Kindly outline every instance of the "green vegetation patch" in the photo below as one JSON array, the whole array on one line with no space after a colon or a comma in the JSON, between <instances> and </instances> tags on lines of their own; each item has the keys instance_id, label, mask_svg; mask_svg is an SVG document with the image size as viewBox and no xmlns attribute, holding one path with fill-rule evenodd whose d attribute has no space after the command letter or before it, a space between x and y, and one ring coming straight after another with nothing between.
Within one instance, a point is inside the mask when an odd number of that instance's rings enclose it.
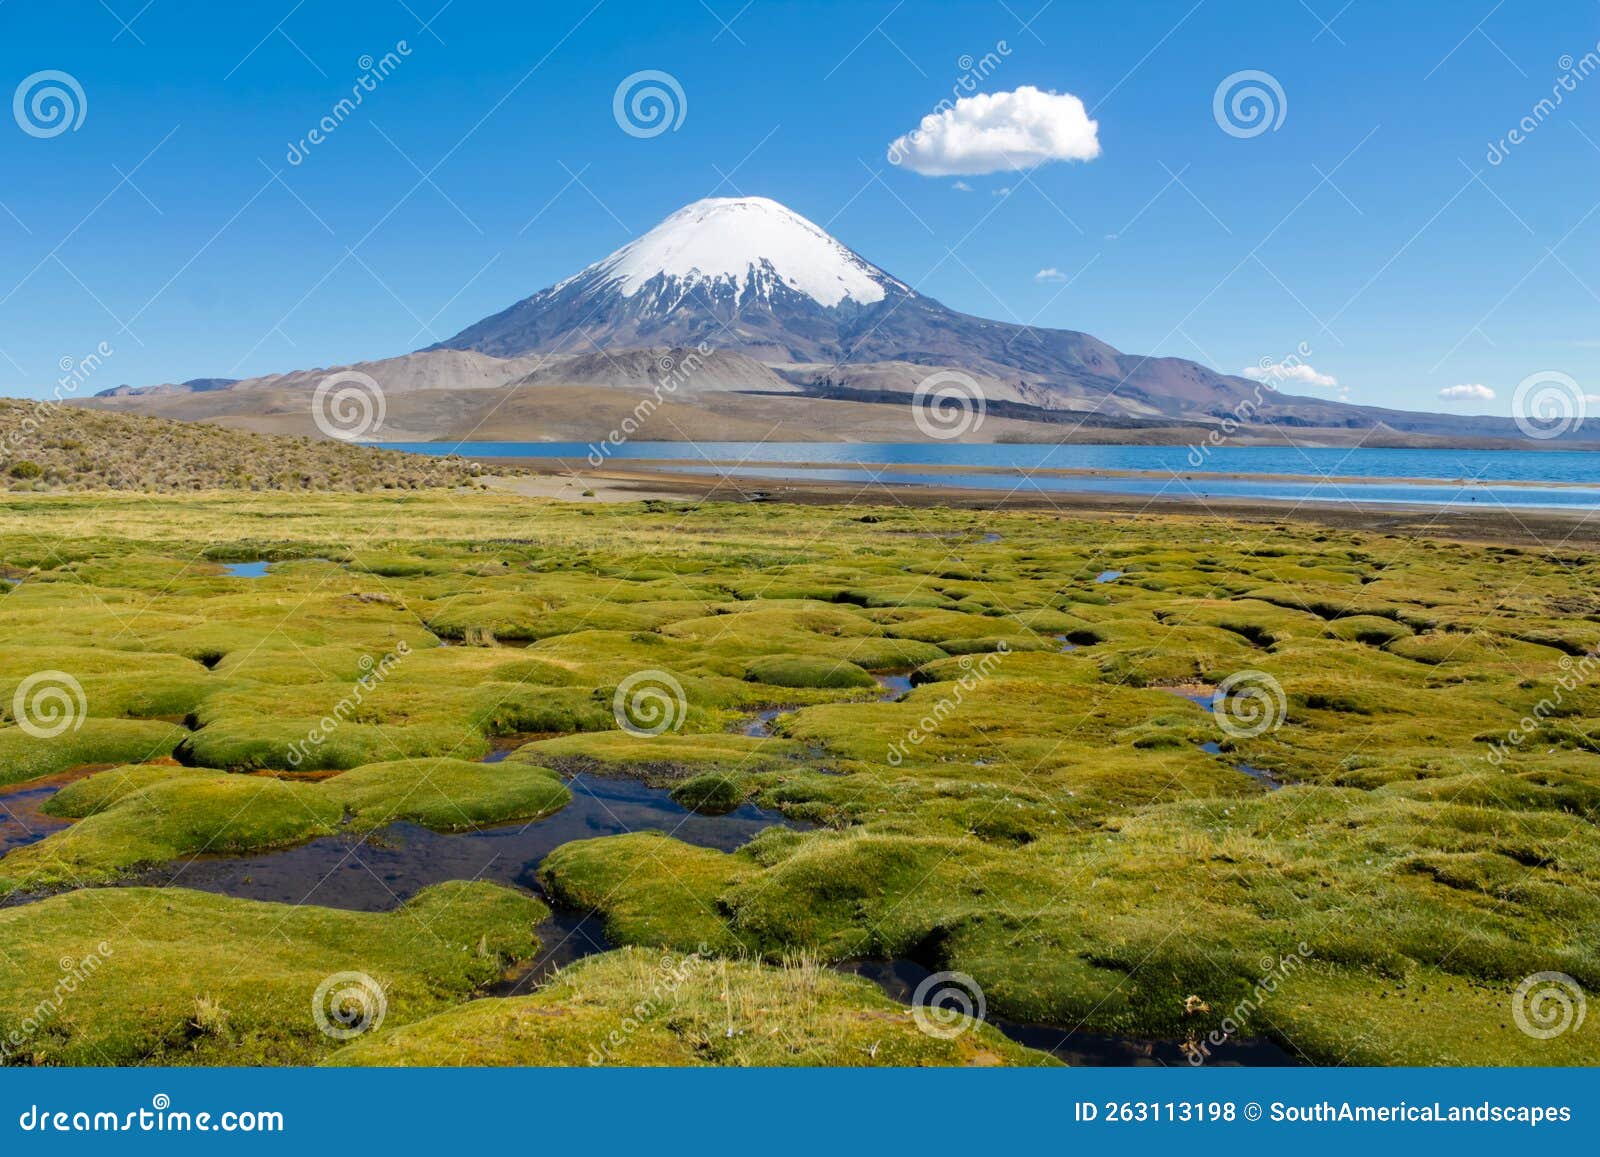
<instances>
[{"instance_id":1,"label":"green vegetation patch","mask_svg":"<svg viewBox=\"0 0 1600 1157\"><path fill-rule=\"evenodd\" d=\"M755 660L749 666L745 676L749 680L781 687L802 688L849 688L874 686L874 681L870 674L852 662L840 660L836 661L798 656L776 655Z\"/></svg>"},{"instance_id":2,"label":"green vegetation patch","mask_svg":"<svg viewBox=\"0 0 1600 1157\"><path fill-rule=\"evenodd\" d=\"M1013 1043L985 1023L955 1020L938 1036L921 1030L912 1011L890 1000L866 980L834 973L806 960L779 966L626 949L583 960L534 996L473 1002L430 1018L373 1034L334 1054L328 1063L376 1066L414 1065L933 1066L1052 1065L1053 1058Z\"/></svg>"},{"instance_id":3,"label":"green vegetation patch","mask_svg":"<svg viewBox=\"0 0 1600 1157\"><path fill-rule=\"evenodd\" d=\"M368 765L343 773L318 786L323 793L352 812L359 828L378 828L397 820L407 820L440 831L463 830L516 820L533 821L559 810L570 802L571 794L555 771L521 762L479 763L453 759L415 759Z\"/></svg>"},{"instance_id":4,"label":"green vegetation patch","mask_svg":"<svg viewBox=\"0 0 1600 1157\"><path fill-rule=\"evenodd\" d=\"M454 882L427 888L394 912L378 914L237 900L184 889L130 888L75 892L0 912L0 1035L7 1063L45 1065L223 1065L306 1064L328 1056L345 1043L321 1031L312 1010L320 986L333 978L332 994L357 988L370 994L368 1009L383 1008L383 1025L404 1024L448 1009L499 977L511 962L531 957L539 946L532 930L549 912L534 898L486 883ZM341 1011L329 994L329 1013Z\"/></svg>"},{"instance_id":5,"label":"green vegetation patch","mask_svg":"<svg viewBox=\"0 0 1600 1157\"><path fill-rule=\"evenodd\" d=\"M76 767L95 764L111 765L148 760L170 755L188 735L182 727L163 722L89 718L57 736L32 736L18 726L0 727L0 785L23 782Z\"/></svg>"},{"instance_id":6,"label":"green vegetation patch","mask_svg":"<svg viewBox=\"0 0 1600 1157\"><path fill-rule=\"evenodd\" d=\"M731 854L642 833L567 844L542 865L551 894L601 916L616 944L786 960L892 956L976 977L996 1015L1176 1041L1218 1030L1279 960L1302 960L1242 1027L1320 1062L1518 1063L1596 1058L1588 1028L1541 1049L1502 1028L1522 978L1552 971L1599 989L1600 781L1600 554L1523 550L1210 517L1108 516L705 503L565 504L483 493L256 496L34 493L61 482L46 469L0 505L0 574L15 581L0 618L0 702L37 671L65 671L83 689L85 709L54 737L0 725L0 782L115 767L71 784L48 807L75 823L0 860L7 887L108 881L169 857L262 850L401 818L447 830L543 816L566 800L560 773L635 775L708 816L749 801L815 827L769 830ZM618 689L659 687L663 733L634 735L617 724ZM222 559L280 559L260 580L219 575ZM223 774L258 770L344 772L314 783ZM911 670L911 691L891 700L867 673ZM469 763L510 741L522 746L499 765ZM1208 707L1193 701L1226 684L1237 696ZM190 766L121 767L170 755ZM854 1015L825 1000L821 1021Z\"/></svg>"}]
</instances>

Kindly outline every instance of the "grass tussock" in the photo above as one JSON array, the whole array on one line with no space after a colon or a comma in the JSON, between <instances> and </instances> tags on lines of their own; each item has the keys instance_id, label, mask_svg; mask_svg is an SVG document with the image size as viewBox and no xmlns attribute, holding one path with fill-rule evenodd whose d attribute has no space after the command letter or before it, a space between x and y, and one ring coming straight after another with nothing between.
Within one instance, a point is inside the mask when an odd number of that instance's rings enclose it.
<instances>
[{"instance_id":1,"label":"grass tussock","mask_svg":"<svg viewBox=\"0 0 1600 1157\"><path fill-rule=\"evenodd\" d=\"M579 962L534 996L472 1003L428 1019L378 1033L333 1055L327 1063L355 1065L458 1065L845 1066L976 1066L1049 1064L1049 1058L1009 1041L991 1027L970 1019L948 1026L949 1038L920 1031L913 1014L862 979L835 974L803 956L774 967L736 960L625 949Z\"/></svg>"}]
</instances>

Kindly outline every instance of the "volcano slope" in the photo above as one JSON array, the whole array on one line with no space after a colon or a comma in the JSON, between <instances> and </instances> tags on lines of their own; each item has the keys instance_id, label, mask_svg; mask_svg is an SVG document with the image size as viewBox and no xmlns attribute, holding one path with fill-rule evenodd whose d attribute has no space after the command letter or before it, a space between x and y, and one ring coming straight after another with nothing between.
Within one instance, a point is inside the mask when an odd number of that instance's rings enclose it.
<instances>
[{"instance_id":1,"label":"volcano slope","mask_svg":"<svg viewBox=\"0 0 1600 1157\"><path fill-rule=\"evenodd\" d=\"M69 781L41 807L52 829L0 856L0 1038L22 1063L580 1063L648 998L657 1014L603 1057L613 1063L1021 1063L1043 1059L958 1016L954 1046L861 981L816 966L885 957L965 975L994 1018L1188 1045L1198 1060L1222 1040L1265 1038L1314 1063L1569 1064L1600 1061L1595 1018L1578 1019L1571 998L1600 984L1600 660L1600 558L1580 549L1531 550L1197 517L1069 518L1048 513L651 503L580 507L487 494L10 496L1 502L0 792ZM265 855L337 833L381 839L395 821L447 833L550 821L573 807L574 774L639 778L710 814L755 804L790 820L729 851L692 844L664 829L566 842L507 888L479 880L394 897L388 914L159 888L108 888L178 859ZM530 996L480 998L505 968L535 955L546 903L596 917L613 947ZM350 1044L315 1030L308 1007L320 980L354 970L387 992L387 1019ZM59 969L105 944L107 964L62 998ZM683 983L661 985L650 956L700 962ZM230 576L224 561L271 560L262 577Z\"/></svg>"}]
</instances>

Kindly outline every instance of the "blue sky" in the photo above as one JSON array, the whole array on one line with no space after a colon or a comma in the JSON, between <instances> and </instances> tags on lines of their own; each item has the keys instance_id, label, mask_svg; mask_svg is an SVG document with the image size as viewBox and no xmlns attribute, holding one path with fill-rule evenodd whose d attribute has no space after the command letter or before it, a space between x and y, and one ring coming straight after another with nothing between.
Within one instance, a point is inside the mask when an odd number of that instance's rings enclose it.
<instances>
[{"instance_id":1,"label":"blue sky","mask_svg":"<svg viewBox=\"0 0 1600 1157\"><path fill-rule=\"evenodd\" d=\"M0 78L8 92L42 69L68 73L84 93L77 128L43 137L0 119L0 392L46 394L65 360L112 349L83 390L215 375L237 377L387 356L432 343L599 258L683 204L707 195L769 195L820 223L870 260L951 307L990 317L1087 331L1126 351L1188 356L1230 372L1295 355L1338 383L1304 390L1366 403L1504 414L1519 379L1553 369L1600 389L1600 73L1571 83L1558 108L1534 111L1600 42L1600 4L1344 0L958 3L586 0L529 4L402 0L8 0L0 5ZM1098 126L1096 158L958 178L923 176L886 161L887 144L919 123L988 54L978 92L1033 87L1079 96ZM612 100L622 78L647 69L670 73L685 94L681 126L647 139L621 131ZM1217 85L1241 69L1268 72L1283 91L1282 123L1253 137L1229 135L1213 116ZM399 62L298 165L285 156L386 52ZM1492 165L1488 149L1530 115L1536 126ZM1495 399L1440 400L1441 389L1485 385Z\"/></svg>"}]
</instances>

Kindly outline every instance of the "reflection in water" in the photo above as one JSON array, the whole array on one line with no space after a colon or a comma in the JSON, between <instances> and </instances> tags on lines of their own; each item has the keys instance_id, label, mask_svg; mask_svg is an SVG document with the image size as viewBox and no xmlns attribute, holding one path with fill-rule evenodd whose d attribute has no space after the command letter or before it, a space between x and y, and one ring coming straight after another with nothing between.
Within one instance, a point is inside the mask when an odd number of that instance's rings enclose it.
<instances>
[{"instance_id":1,"label":"reflection in water","mask_svg":"<svg viewBox=\"0 0 1600 1157\"><path fill-rule=\"evenodd\" d=\"M284 850L243 856L202 857L153 869L134 881L142 885L181 886L248 899L372 911L391 910L425 886L449 880L480 879L537 892L536 870L548 852L569 841L647 830L661 830L684 842L725 851L733 851L770 825L803 826L748 803L722 816L701 816L681 806L663 789L652 788L633 780L578 774L566 781L574 796L569 806L542 820L455 834L443 834L403 821L362 838L349 833L327 837Z\"/></svg>"},{"instance_id":2,"label":"reflection in water","mask_svg":"<svg viewBox=\"0 0 1600 1157\"><path fill-rule=\"evenodd\" d=\"M873 677L885 693L880 697L882 701L889 702L898 701L912 690L912 679L909 671L887 672L873 673Z\"/></svg>"},{"instance_id":3,"label":"reflection in water","mask_svg":"<svg viewBox=\"0 0 1600 1157\"><path fill-rule=\"evenodd\" d=\"M554 973L585 957L610 950L614 947L604 934L602 917L593 913L581 913L570 908L552 907L552 916L535 929L541 947L534 958L515 967L498 982L485 990L485 996L506 997L527 995L549 981Z\"/></svg>"},{"instance_id":4,"label":"reflection in water","mask_svg":"<svg viewBox=\"0 0 1600 1157\"><path fill-rule=\"evenodd\" d=\"M36 780L28 783L20 790L16 787L0 789L0 855L39 840L51 833L67 826L67 821L41 813L38 809L60 789L61 783L43 784Z\"/></svg>"},{"instance_id":5,"label":"reflection in water","mask_svg":"<svg viewBox=\"0 0 1600 1157\"><path fill-rule=\"evenodd\" d=\"M113 764L89 764L20 783L0 787L0 855L42 839L51 833L65 828L70 821L45 814L39 809L67 784L109 768Z\"/></svg>"},{"instance_id":6,"label":"reflection in water","mask_svg":"<svg viewBox=\"0 0 1600 1157\"><path fill-rule=\"evenodd\" d=\"M1234 764L1235 770L1250 776L1262 783L1270 789L1276 790L1285 786L1285 781L1278 778L1269 770L1256 767L1247 763L1242 762ZM1208 741L1201 744L1201 750L1208 754L1219 756L1223 754L1220 745L1214 741Z\"/></svg>"},{"instance_id":7,"label":"reflection in water","mask_svg":"<svg viewBox=\"0 0 1600 1157\"><path fill-rule=\"evenodd\" d=\"M1214 714L1217 707L1217 688L1198 684L1184 684L1155 688L1188 700Z\"/></svg>"}]
</instances>

